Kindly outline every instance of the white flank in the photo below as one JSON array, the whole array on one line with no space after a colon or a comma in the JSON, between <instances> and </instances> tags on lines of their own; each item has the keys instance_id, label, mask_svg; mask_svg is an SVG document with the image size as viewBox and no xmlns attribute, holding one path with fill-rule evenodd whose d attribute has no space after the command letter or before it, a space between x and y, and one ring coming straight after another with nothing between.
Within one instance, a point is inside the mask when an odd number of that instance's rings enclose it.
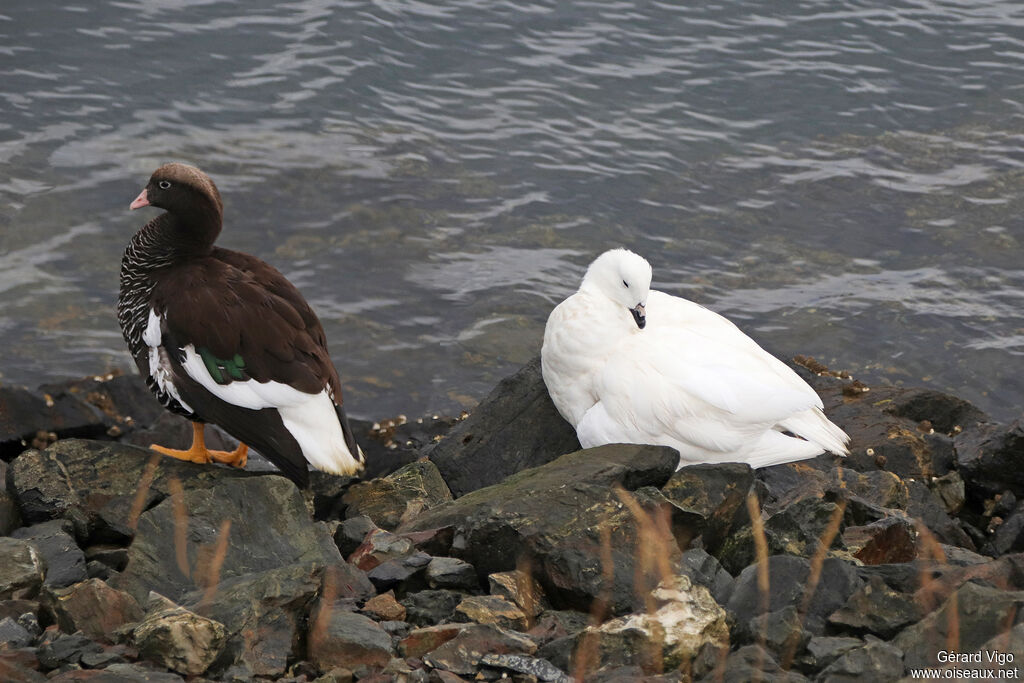
<instances>
[{"instance_id":1,"label":"white flank","mask_svg":"<svg viewBox=\"0 0 1024 683\"><path fill-rule=\"evenodd\" d=\"M270 408L278 410L285 427L298 443L306 460L316 469L338 474L355 474L362 466L348 449L337 414L327 388L317 394L304 393L286 384L272 381L261 383L253 379L220 385L210 375L203 360L191 344L184 347L185 359L182 365L188 375L221 400L243 408L255 410Z\"/></svg>"},{"instance_id":2,"label":"white flank","mask_svg":"<svg viewBox=\"0 0 1024 683\"><path fill-rule=\"evenodd\" d=\"M161 319L151 307L149 314L147 326L143 333L142 338L149 348L148 354L150 375L154 378L160 390L174 398L180 405L190 412L194 412L192 408L182 399L173 381L170 369L170 363L165 350L162 346Z\"/></svg>"}]
</instances>

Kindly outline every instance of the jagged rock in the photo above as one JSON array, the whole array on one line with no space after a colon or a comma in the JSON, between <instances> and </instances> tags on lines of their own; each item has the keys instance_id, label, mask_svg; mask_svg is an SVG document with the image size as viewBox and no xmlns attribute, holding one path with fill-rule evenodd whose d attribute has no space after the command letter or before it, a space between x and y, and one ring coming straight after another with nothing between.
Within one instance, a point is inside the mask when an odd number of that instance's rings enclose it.
<instances>
[{"instance_id":1,"label":"jagged rock","mask_svg":"<svg viewBox=\"0 0 1024 683\"><path fill-rule=\"evenodd\" d=\"M725 570L716 558L703 549L697 548L688 550L682 554L680 562L681 573L689 577L694 584L701 585L707 588L718 603L723 605L727 602L733 581L733 577Z\"/></svg>"},{"instance_id":2,"label":"jagged rock","mask_svg":"<svg viewBox=\"0 0 1024 683\"><path fill-rule=\"evenodd\" d=\"M483 624L492 624L509 630L524 631L527 627L527 617L519 607L510 601L500 597L491 595L467 596L457 605L452 616L453 620L461 622L471 622Z\"/></svg>"},{"instance_id":3,"label":"jagged rock","mask_svg":"<svg viewBox=\"0 0 1024 683\"><path fill-rule=\"evenodd\" d=\"M455 608L462 600L464 594L454 591L439 589L435 590L425 590L409 594L399 602L407 609L407 622L417 626L429 626L438 624L442 621L450 618L454 612Z\"/></svg>"},{"instance_id":4,"label":"jagged rock","mask_svg":"<svg viewBox=\"0 0 1024 683\"><path fill-rule=\"evenodd\" d=\"M87 564L90 562L99 562L116 571L122 571L126 565L128 560L128 550L124 547L100 544L87 547L83 550Z\"/></svg>"},{"instance_id":5,"label":"jagged rock","mask_svg":"<svg viewBox=\"0 0 1024 683\"><path fill-rule=\"evenodd\" d=\"M812 635L803 628L803 621L796 606L788 605L779 610L751 618L743 631L766 647L782 662L792 661L793 657L802 653Z\"/></svg>"},{"instance_id":6,"label":"jagged rock","mask_svg":"<svg viewBox=\"0 0 1024 683\"><path fill-rule=\"evenodd\" d=\"M919 620L923 615L920 606L911 596L891 590L880 577L874 576L849 598L846 604L828 617L829 623L857 634L869 633L885 639L890 639L904 627Z\"/></svg>"},{"instance_id":7,"label":"jagged rock","mask_svg":"<svg viewBox=\"0 0 1024 683\"><path fill-rule=\"evenodd\" d=\"M828 558L823 563L818 583L807 607L805 628L813 634L822 635L826 617L842 606L861 585L855 568L842 560ZM773 556L768 559L770 583L768 598L768 612L773 612L789 605L802 605L808 586L811 565L806 559L792 556ZM757 565L751 565L742 571L736 579L726 608L739 619L747 620L758 615L761 597L757 582Z\"/></svg>"},{"instance_id":8,"label":"jagged rock","mask_svg":"<svg viewBox=\"0 0 1024 683\"><path fill-rule=\"evenodd\" d=\"M398 648L401 655L408 658L420 658L425 654L436 649L456 636L467 627L465 624L450 623L414 629L400 641Z\"/></svg>"},{"instance_id":9,"label":"jagged rock","mask_svg":"<svg viewBox=\"0 0 1024 683\"><path fill-rule=\"evenodd\" d=\"M433 557L426 568L425 575L429 588L459 589L472 590L479 587L479 582L475 568L470 564L458 558L446 557Z\"/></svg>"},{"instance_id":10,"label":"jagged rock","mask_svg":"<svg viewBox=\"0 0 1024 683\"><path fill-rule=\"evenodd\" d=\"M438 647L424 654L422 659L432 667L460 675L471 675L477 672L479 662L484 655L513 654L533 655L536 650L536 644L525 636L502 629L493 625L471 624L460 630L455 636Z\"/></svg>"},{"instance_id":11,"label":"jagged rock","mask_svg":"<svg viewBox=\"0 0 1024 683\"><path fill-rule=\"evenodd\" d=\"M953 520L948 514L943 503L923 482L914 480L904 480L908 493L908 504L906 510L908 516L922 523L943 543L963 547L975 552L976 548L969 536L965 533L959 523Z\"/></svg>"},{"instance_id":12,"label":"jagged rock","mask_svg":"<svg viewBox=\"0 0 1024 683\"><path fill-rule=\"evenodd\" d=\"M664 495L679 510L677 526L689 537L701 535L704 548L713 554L718 549L732 529L738 511L745 506L746 497L754 480L753 470L745 463L692 464L676 471L662 488ZM686 547L691 539L677 537L682 547Z\"/></svg>"},{"instance_id":13,"label":"jagged rock","mask_svg":"<svg viewBox=\"0 0 1024 683\"><path fill-rule=\"evenodd\" d=\"M11 481L25 522L31 524L62 518L74 521L76 539L83 543L113 542L121 545L133 537L135 516L167 497L171 480L178 479L186 490L210 486L225 479L251 477L248 473L228 467L195 464L157 454L150 450L116 443L69 439L59 441L43 451L31 450L22 453L11 465Z\"/></svg>"},{"instance_id":14,"label":"jagged rock","mask_svg":"<svg viewBox=\"0 0 1024 683\"><path fill-rule=\"evenodd\" d=\"M729 634L725 611L714 601L706 587L693 585L687 576L676 576L671 584L663 583L650 594L658 609L654 613L633 614L611 620L599 626L586 629L578 636L577 651L596 650L596 662L599 667L607 666L637 665L649 672L677 669L694 658L699 650L707 643L722 647L728 646Z\"/></svg>"},{"instance_id":15,"label":"jagged rock","mask_svg":"<svg viewBox=\"0 0 1024 683\"><path fill-rule=\"evenodd\" d=\"M617 483L629 490L663 485L674 472L679 453L667 447L612 445L570 453L548 464L515 474L500 484L478 490L455 501L426 512L401 531L453 526L457 535L452 554L473 564L482 577L494 572L512 570L524 556L531 558L531 569L555 603L587 610L593 600L606 590L603 577L601 527L610 529L614 573L611 608L615 613L627 613L640 606L643 597L633 594L636 565L637 522L612 488ZM678 547L670 540L663 539L662 550L670 564L678 555ZM641 501L646 510L669 505L663 498Z\"/></svg>"},{"instance_id":16,"label":"jagged rock","mask_svg":"<svg viewBox=\"0 0 1024 683\"><path fill-rule=\"evenodd\" d=\"M782 670L770 653L757 645L746 645L729 654L723 668L716 667L699 678L700 683L718 682L723 683L748 683L752 681L760 681L764 683L804 683L808 680L798 672Z\"/></svg>"},{"instance_id":17,"label":"jagged rock","mask_svg":"<svg viewBox=\"0 0 1024 683\"><path fill-rule=\"evenodd\" d=\"M806 645L805 652L800 661L805 671L816 672L823 669L836 660L839 656L864 644L863 640L859 638L843 637L821 636L811 638Z\"/></svg>"},{"instance_id":18,"label":"jagged rock","mask_svg":"<svg viewBox=\"0 0 1024 683\"><path fill-rule=\"evenodd\" d=\"M0 460L0 536L4 536L9 535L11 531L21 526L22 522L16 499L14 495L8 487L8 470L9 466L7 462Z\"/></svg>"},{"instance_id":19,"label":"jagged rock","mask_svg":"<svg viewBox=\"0 0 1024 683\"><path fill-rule=\"evenodd\" d=\"M38 671L41 666L34 650L26 648L5 651L0 647L0 680L12 683L46 683L48 678Z\"/></svg>"},{"instance_id":20,"label":"jagged rock","mask_svg":"<svg viewBox=\"0 0 1024 683\"><path fill-rule=\"evenodd\" d=\"M389 560L402 559L418 553L411 540L401 535L378 529L373 529L365 537L363 541L348 557L349 562L365 571L369 571Z\"/></svg>"},{"instance_id":21,"label":"jagged rock","mask_svg":"<svg viewBox=\"0 0 1024 683\"><path fill-rule=\"evenodd\" d=\"M308 657L313 664L325 671L338 667L353 669L360 667L383 667L389 662L393 654L392 639L378 624L368 617L346 610L343 605L321 604L311 619L308 649Z\"/></svg>"},{"instance_id":22,"label":"jagged rock","mask_svg":"<svg viewBox=\"0 0 1024 683\"><path fill-rule=\"evenodd\" d=\"M1024 496L1024 469L1019 466L1024 449L1024 424L1019 419L1008 426L992 424L984 425L976 429L966 430L957 436L955 443L958 469L964 480L969 496L979 500L1010 490L1019 498Z\"/></svg>"},{"instance_id":23,"label":"jagged rock","mask_svg":"<svg viewBox=\"0 0 1024 683\"><path fill-rule=\"evenodd\" d=\"M34 642L35 638L32 634L14 619L10 617L0 619L0 642L6 648L17 648L26 647L30 645Z\"/></svg>"},{"instance_id":24,"label":"jagged rock","mask_svg":"<svg viewBox=\"0 0 1024 683\"><path fill-rule=\"evenodd\" d=\"M935 479L931 483L931 488L945 507L948 514L953 515L959 514L966 500L966 492L965 483L959 472L954 471Z\"/></svg>"},{"instance_id":25,"label":"jagged rock","mask_svg":"<svg viewBox=\"0 0 1024 683\"><path fill-rule=\"evenodd\" d=\"M385 591L401 585L408 590L411 579L421 573L428 565L431 560L430 556L421 552L416 552L399 558L387 560L367 572L368 578L378 591ZM418 581L422 585L422 578Z\"/></svg>"},{"instance_id":26,"label":"jagged rock","mask_svg":"<svg viewBox=\"0 0 1024 683\"><path fill-rule=\"evenodd\" d=\"M143 610L131 595L115 589L98 579L90 579L62 589L46 589L43 594L45 606L63 632L70 633L80 631L94 640L110 641L117 629L129 623L140 621L144 615Z\"/></svg>"},{"instance_id":27,"label":"jagged rock","mask_svg":"<svg viewBox=\"0 0 1024 683\"><path fill-rule=\"evenodd\" d=\"M543 589L533 576L524 571L518 569L513 571L492 573L488 576L489 594L501 597L517 605L529 619L535 618L544 610L549 608Z\"/></svg>"},{"instance_id":28,"label":"jagged rock","mask_svg":"<svg viewBox=\"0 0 1024 683\"><path fill-rule=\"evenodd\" d=\"M991 539L983 548L986 553L995 556L999 556L1007 553L1024 551L1024 502L1020 502L996 529Z\"/></svg>"},{"instance_id":29,"label":"jagged rock","mask_svg":"<svg viewBox=\"0 0 1024 683\"><path fill-rule=\"evenodd\" d=\"M398 470L402 466L420 459L424 450L442 438L459 422L458 418L437 415L410 420L403 414L395 417L374 422L364 421L350 417L349 422L357 441L365 452L366 468L362 473L362 479L367 480L377 478Z\"/></svg>"},{"instance_id":30,"label":"jagged rock","mask_svg":"<svg viewBox=\"0 0 1024 683\"><path fill-rule=\"evenodd\" d=\"M887 683L900 680L903 674L903 654L898 648L879 640L871 639L863 645L852 649L844 653L822 671L816 680L826 683L857 683L861 681L876 681L880 683Z\"/></svg>"},{"instance_id":31,"label":"jagged rock","mask_svg":"<svg viewBox=\"0 0 1024 683\"><path fill-rule=\"evenodd\" d=\"M115 587L125 590L140 600L153 590L175 601L190 591L205 588L214 582L292 564L336 564L342 559L325 526L311 523L301 495L293 483L277 475L222 479L208 488L184 490L179 504L172 496L140 516L137 533L129 551L129 560L125 571L111 580Z\"/></svg>"},{"instance_id":32,"label":"jagged rock","mask_svg":"<svg viewBox=\"0 0 1024 683\"><path fill-rule=\"evenodd\" d=\"M403 519L411 518L426 510L453 499L435 464L429 461L421 460L406 465L384 477L353 484L341 498L347 506L346 517L367 516L380 528L393 531Z\"/></svg>"},{"instance_id":33,"label":"jagged rock","mask_svg":"<svg viewBox=\"0 0 1024 683\"><path fill-rule=\"evenodd\" d=\"M1024 591L1008 591L972 582L962 584L939 609L901 631L890 643L904 652L904 663L908 669L937 666L936 653L947 646L951 617L959 633L958 652L975 652L988 640L1001 634L1024 619Z\"/></svg>"},{"instance_id":34,"label":"jagged rock","mask_svg":"<svg viewBox=\"0 0 1024 683\"><path fill-rule=\"evenodd\" d=\"M368 516L357 516L346 520L339 524L333 535L336 544L342 556L347 558L357 549L361 546L371 532L379 529Z\"/></svg>"},{"instance_id":35,"label":"jagged rock","mask_svg":"<svg viewBox=\"0 0 1024 683\"><path fill-rule=\"evenodd\" d=\"M839 507L838 503L822 498L807 497L799 500L787 506L774 514L765 521L764 528L768 543L769 552L773 554L786 554L810 557L816 553ZM838 549L842 545L840 535L836 534L832 539L830 547Z\"/></svg>"},{"instance_id":36,"label":"jagged rock","mask_svg":"<svg viewBox=\"0 0 1024 683\"><path fill-rule=\"evenodd\" d=\"M892 516L861 526L847 527L842 534L842 540L851 554L866 565L872 565L908 562L917 557L917 530L912 522L904 517Z\"/></svg>"},{"instance_id":37,"label":"jagged rock","mask_svg":"<svg viewBox=\"0 0 1024 683\"><path fill-rule=\"evenodd\" d=\"M133 630L132 637L141 657L159 664L171 670L187 676L201 675L219 656L226 642L226 630L222 624L188 610L155 593L150 593L146 618Z\"/></svg>"},{"instance_id":38,"label":"jagged rock","mask_svg":"<svg viewBox=\"0 0 1024 683\"><path fill-rule=\"evenodd\" d=\"M72 536L73 526L69 520L54 520L14 530L12 537L31 542L44 560L47 568L44 584L56 588L65 587L85 579L87 575L85 557Z\"/></svg>"},{"instance_id":39,"label":"jagged rock","mask_svg":"<svg viewBox=\"0 0 1024 683\"><path fill-rule=\"evenodd\" d=\"M0 601L0 619L10 617L16 620L26 614L30 614L36 618L40 610L40 604L37 600L15 599Z\"/></svg>"},{"instance_id":40,"label":"jagged rock","mask_svg":"<svg viewBox=\"0 0 1024 683\"><path fill-rule=\"evenodd\" d=\"M361 610L368 614L376 617L382 621L404 621L406 617L406 608L395 600L394 592L389 592L375 596L366 602Z\"/></svg>"},{"instance_id":41,"label":"jagged rock","mask_svg":"<svg viewBox=\"0 0 1024 683\"><path fill-rule=\"evenodd\" d=\"M252 677L279 676L286 672L290 660L297 656L294 645L304 630L310 607L317 595L329 592L336 598L349 597L351 589L342 577L357 577L346 564L332 565L326 568L317 561L250 573L224 579L210 590L200 590L184 595L180 601L183 605L224 625L225 649L217 664L219 668L228 665L239 667ZM354 593L362 598L366 591Z\"/></svg>"},{"instance_id":42,"label":"jagged rock","mask_svg":"<svg viewBox=\"0 0 1024 683\"><path fill-rule=\"evenodd\" d=\"M506 654L486 654L481 658L481 663L486 666L501 669L505 669L535 677L538 681L548 681L556 683L569 683L570 680L567 675L549 662L539 658L520 655Z\"/></svg>"},{"instance_id":43,"label":"jagged rock","mask_svg":"<svg viewBox=\"0 0 1024 683\"><path fill-rule=\"evenodd\" d=\"M37 652L40 665L44 668L50 670L66 665L79 665L83 655L91 653L95 654L103 652L103 647L99 644L82 635L71 635L53 631L47 631L39 645Z\"/></svg>"},{"instance_id":44,"label":"jagged rock","mask_svg":"<svg viewBox=\"0 0 1024 683\"><path fill-rule=\"evenodd\" d=\"M138 663L114 663L104 668L93 678L83 678L77 680L95 680L104 683L180 683L185 679L174 673L158 671ZM49 680L58 683L69 682L77 679L69 677L75 674L89 674L94 673L85 671L79 672L73 671Z\"/></svg>"},{"instance_id":45,"label":"jagged rock","mask_svg":"<svg viewBox=\"0 0 1024 683\"><path fill-rule=\"evenodd\" d=\"M67 393L52 395L35 393L20 387L0 386L0 459L9 460L24 450L31 442L34 435L39 431L55 433L59 438L100 436L106 433L108 427L99 412L79 399Z\"/></svg>"},{"instance_id":46,"label":"jagged rock","mask_svg":"<svg viewBox=\"0 0 1024 683\"><path fill-rule=\"evenodd\" d=\"M436 464L453 495L459 497L471 491L498 483L514 473L550 462L562 455L579 449L579 443L573 427L561 417L552 403L542 379L539 355L513 375L505 379L482 401L468 418L454 427L445 438L427 452L428 458Z\"/></svg>"},{"instance_id":47,"label":"jagged rock","mask_svg":"<svg viewBox=\"0 0 1024 683\"><path fill-rule=\"evenodd\" d=\"M6 537L0 537L0 588L0 599L29 599L37 595L44 581L46 570L45 561L34 545L27 541Z\"/></svg>"}]
</instances>

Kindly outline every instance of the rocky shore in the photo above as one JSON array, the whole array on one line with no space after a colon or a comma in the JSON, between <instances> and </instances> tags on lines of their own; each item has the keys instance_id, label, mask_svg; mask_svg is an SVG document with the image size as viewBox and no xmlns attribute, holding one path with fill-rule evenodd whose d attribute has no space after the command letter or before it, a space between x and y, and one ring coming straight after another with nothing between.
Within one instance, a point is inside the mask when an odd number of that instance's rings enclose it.
<instances>
[{"instance_id":1,"label":"rocky shore","mask_svg":"<svg viewBox=\"0 0 1024 683\"><path fill-rule=\"evenodd\" d=\"M796 367L823 397L828 415L852 436L850 458L826 457L754 471L737 464L692 466L675 471L676 453L668 448L619 445L583 450L547 398L536 360L502 383L470 416L353 424L370 466L360 480L316 474L309 491L301 491L256 456L244 471L156 457L144 447L154 441L185 445L191 432L186 422L163 412L136 376L98 377L33 390L0 388L0 681L464 681L897 681L925 667L1006 670L1024 665L1024 426L996 424L965 400L928 390L866 386L805 358Z\"/></svg>"}]
</instances>

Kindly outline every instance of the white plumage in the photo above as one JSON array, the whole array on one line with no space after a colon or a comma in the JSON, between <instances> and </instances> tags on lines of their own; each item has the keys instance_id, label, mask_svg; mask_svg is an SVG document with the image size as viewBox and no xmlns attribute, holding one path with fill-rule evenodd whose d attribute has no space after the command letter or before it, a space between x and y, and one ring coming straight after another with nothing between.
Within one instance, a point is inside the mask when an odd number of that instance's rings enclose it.
<instances>
[{"instance_id":1,"label":"white plumage","mask_svg":"<svg viewBox=\"0 0 1024 683\"><path fill-rule=\"evenodd\" d=\"M695 303L650 288L651 267L642 257L621 248L601 254L590 266L578 291L556 307L547 321L542 352L543 377L556 408L575 427L582 446L589 447L610 443L642 443L672 446L681 452L680 466L703 462L747 462L754 468L809 458L827 451L844 456L849 437L825 417L820 397L794 371L765 351L727 319Z\"/></svg>"}]
</instances>

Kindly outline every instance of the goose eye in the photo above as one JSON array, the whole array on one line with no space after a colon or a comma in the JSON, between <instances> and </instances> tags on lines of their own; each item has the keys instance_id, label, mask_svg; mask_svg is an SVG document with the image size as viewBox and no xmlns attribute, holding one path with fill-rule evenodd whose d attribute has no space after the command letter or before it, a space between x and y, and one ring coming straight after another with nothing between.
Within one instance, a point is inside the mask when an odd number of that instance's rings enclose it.
<instances>
[{"instance_id":1,"label":"goose eye","mask_svg":"<svg viewBox=\"0 0 1024 683\"><path fill-rule=\"evenodd\" d=\"M158 187L165 190L170 188L171 184L169 181L163 180L158 182Z\"/></svg>"},{"instance_id":2,"label":"goose eye","mask_svg":"<svg viewBox=\"0 0 1024 683\"><path fill-rule=\"evenodd\" d=\"M627 281L623 280L622 282L625 287L627 288L629 287L629 283Z\"/></svg>"}]
</instances>

